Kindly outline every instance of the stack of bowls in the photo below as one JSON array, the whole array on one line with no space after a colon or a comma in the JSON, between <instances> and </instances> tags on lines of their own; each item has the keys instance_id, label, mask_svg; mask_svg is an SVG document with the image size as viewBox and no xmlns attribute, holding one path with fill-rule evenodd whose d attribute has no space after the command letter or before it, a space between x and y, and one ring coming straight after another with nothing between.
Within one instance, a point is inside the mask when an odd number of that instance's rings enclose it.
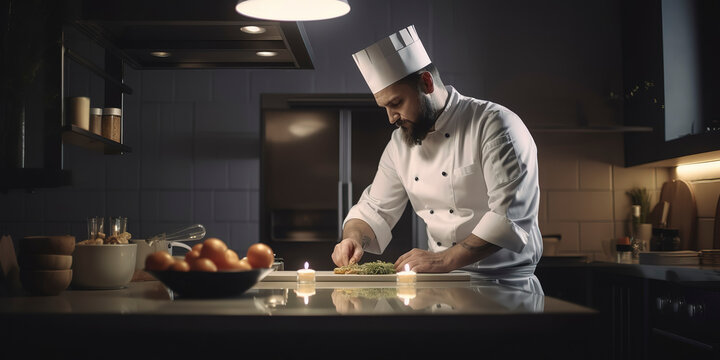
<instances>
[{"instance_id":1,"label":"stack of bowls","mask_svg":"<svg viewBox=\"0 0 720 360\"><path fill-rule=\"evenodd\" d=\"M61 236L26 236L19 243L18 261L20 266L20 278L25 290L34 295L56 295L67 289L72 279L72 256L75 246L75 237L68 235Z\"/></svg>"}]
</instances>

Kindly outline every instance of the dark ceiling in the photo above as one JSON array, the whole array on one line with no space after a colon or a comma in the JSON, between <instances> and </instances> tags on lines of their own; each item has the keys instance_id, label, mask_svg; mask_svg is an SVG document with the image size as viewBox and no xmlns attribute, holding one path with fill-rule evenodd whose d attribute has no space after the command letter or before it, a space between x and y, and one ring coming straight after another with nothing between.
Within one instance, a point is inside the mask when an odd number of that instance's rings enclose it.
<instances>
[{"instance_id":1,"label":"dark ceiling","mask_svg":"<svg viewBox=\"0 0 720 360\"><path fill-rule=\"evenodd\" d=\"M118 54L132 67L138 69L179 68L262 68L313 69L312 51L301 23L259 20L242 16L235 11L236 0L132 0L116 1L94 0L76 0L70 18L78 28ZM266 29L263 34L250 34L242 32L239 28L251 25L260 26ZM257 51L272 51L278 55L270 57L257 56ZM159 51L170 53L169 57L155 57L150 54Z\"/></svg>"}]
</instances>

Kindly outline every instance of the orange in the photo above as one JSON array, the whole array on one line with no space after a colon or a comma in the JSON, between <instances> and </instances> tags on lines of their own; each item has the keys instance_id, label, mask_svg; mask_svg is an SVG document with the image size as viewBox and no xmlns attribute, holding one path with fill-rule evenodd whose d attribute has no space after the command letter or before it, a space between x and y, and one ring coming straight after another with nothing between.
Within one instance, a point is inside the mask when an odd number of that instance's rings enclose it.
<instances>
[{"instance_id":1,"label":"orange","mask_svg":"<svg viewBox=\"0 0 720 360\"><path fill-rule=\"evenodd\" d=\"M157 251L147 256L145 262L145 270L164 271L168 269L175 261L173 257L167 252L163 251Z\"/></svg>"},{"instance_id":2,"label":"orange","mask_svg":"<svg viewBox=\"0 0 720 360\"><path fill-rule=\"evenodd\" d=\"M207 258L211 260L216 264L223 263L226 249L228 249L226 244L222 240L215 238L210 238L205 240L201 249L200 254L200 258Z\"/></svg>"},{"instance_id":3,"label":"orange","mask_svg":"<svg viewBox=\"0 0 720 360\"><path fill-rule=\"evenodd\" d=\"M210 259L206 258L199 258L191 263L190 266L190 270L194 271L217 272L217 266Z\"/></svg>"},{"instance_id":4,"label":"orange","mask_svg":"<svg viewBox=\"0 0 720 360\"><path fill-rule=\"evenodd\" d=\"M190 266L188 262L184 260L176 260L167 270L174 271L186 272L190 271Z\"/></svg>"},{"instance_id":5,"label":"orange","mask_svg":"<svg viewBox=\"0 0 720 360\"><path fill-rule=\"evenodd\" d=\"M267 245L263 243L255 243L248 248L247 257L248 261L252 268L270 268L274 261L274 254L271 248Z\"/></svg>"}]
</instances>

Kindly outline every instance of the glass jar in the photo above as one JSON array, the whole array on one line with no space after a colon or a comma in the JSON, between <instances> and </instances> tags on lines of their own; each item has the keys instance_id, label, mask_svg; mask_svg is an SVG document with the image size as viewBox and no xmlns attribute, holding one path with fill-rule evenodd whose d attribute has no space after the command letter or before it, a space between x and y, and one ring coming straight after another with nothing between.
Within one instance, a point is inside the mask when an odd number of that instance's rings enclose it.
<instances>
[{"instance_id":1,"label":"glass jar","mask_svg":"<svg viewBox=\"0 0 720 360\"><path fill-rule=\"evenodd\" d=\"M104 108L102 114L102 136L103 136L109 139L121 143L121 117L122 113L121 109L117 108Z\"/></svg>"},{"instance_id":2,"label":"glass jar","mask_svg":"<svg viewBox=\"0 0 720 360\"><path fill-rule=\"evenodd\" d=\"M632 246L628 244L618 244L616 245L617 255L617 262L619 263L623 263L628 264L632 263Z\"/></svg>"},{"instance_id":3,"label":"glass jar","mask_svg":"<svg viewBox=\"0 0 720 360\"><path fill-rule=\"evenodd\" d=\"M89 128L90 132L94 133L98 135L102 135L102 108L90 108L90 121Z\"/></svg>"}]
</instances>

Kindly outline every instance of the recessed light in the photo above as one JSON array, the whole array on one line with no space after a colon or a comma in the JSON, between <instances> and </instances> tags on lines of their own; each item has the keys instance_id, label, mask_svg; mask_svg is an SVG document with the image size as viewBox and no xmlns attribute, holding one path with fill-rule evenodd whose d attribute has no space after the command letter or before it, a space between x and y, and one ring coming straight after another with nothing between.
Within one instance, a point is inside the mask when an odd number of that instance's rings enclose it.
<instances>
[{"instance_id":1,"label":"recessed light","mask_svg":"<svg viewBox=\"0 0 720 360\"><path fill-rule=\"evenodd\" d=\"M160 58L166 58L171 56L172 55L168 52L160 51L155 51L150 53L152 56Z\"/></svg>"},{"instance_id":2,"label":"recessed light","mask_svg":"<svg viewBox=\"0 0 720 360\"><path fill-rule=\"evenodd\" d=\"M279 53L272 51L259 51L255 53L257 56L266 57L270 57L275 56Z\"/></svg>"},{"instance_id":3,"label":"recessed light","mask_svg":"<svg viewBox=\"0 0 720 360\"><path fill-rule=\"evenodd\" d=\"M266 32L266 30L264 27L254 26L243 26L242 28L241 26L241 31L251 34L260 34Z\"/></svg>"}]
</instances>

